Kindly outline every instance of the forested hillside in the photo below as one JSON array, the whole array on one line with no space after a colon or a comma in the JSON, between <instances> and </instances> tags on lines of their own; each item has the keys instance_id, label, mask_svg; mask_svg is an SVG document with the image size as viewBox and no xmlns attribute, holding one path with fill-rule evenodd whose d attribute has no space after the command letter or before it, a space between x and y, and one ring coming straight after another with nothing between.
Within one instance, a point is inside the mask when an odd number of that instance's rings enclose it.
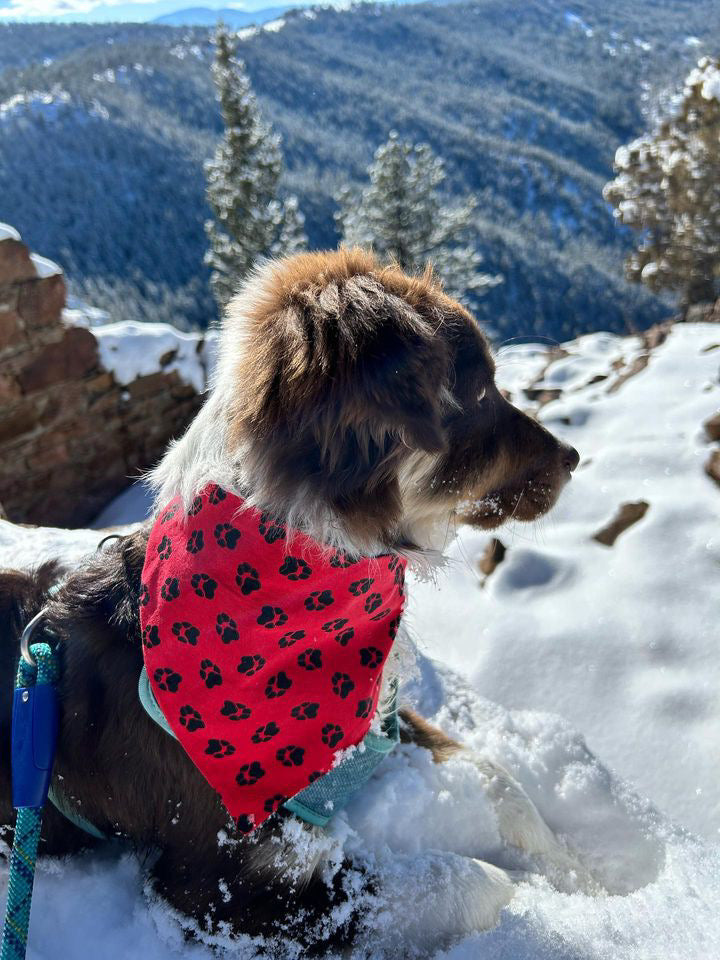
<instances>
[{"instance_id":1,"label":"forested hillside","mask_svg":"<svg viewBox=\"0 0 720 960\"><path fill-rule=\"evenodd\" d=\"M329 9L293 12L268 29L242 31L242 54L263 109L283 139L287 189L298 194L313 247L336 244L333 196L343 183L361 181L375 149L393 128L406 138L427 141L445 160L452 189L479 194L485 268L506 278L485 300L486 317L503 337L536 334L560 339L581 331L648 325L669 307L623 281L621 262L631 238L618 230L601 195L617 146L647 126L645 111L682 79L689 65L720 36L720 9L714 0L558 3L553 0L480 0L449 5L361 6L342 12ZM125 24L96 26L0 25L0 219L15 224L28 242L61 261L78 290L124 317L151 317L204 326L215 314L202 261L206 242L202 224L207 215L202 164L212 153L221 128L210 77L212 50L208 29Z\"/></svg>"}]
</instances>

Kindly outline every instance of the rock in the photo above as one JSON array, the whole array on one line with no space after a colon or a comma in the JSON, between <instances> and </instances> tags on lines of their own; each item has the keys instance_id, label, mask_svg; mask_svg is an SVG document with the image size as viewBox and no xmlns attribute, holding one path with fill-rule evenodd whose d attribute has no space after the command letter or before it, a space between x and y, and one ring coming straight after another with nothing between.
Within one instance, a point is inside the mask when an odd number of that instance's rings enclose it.
<instances>
[{"instance_id":1,"label":"rock","mask_svg":"<svg viewBox=\"0 0 720 960\"><path fill-rule=\"evenodd\" d=\"M609 547L613 546L618 537L630 527L640 521L645 515L649 507L648 503L644 501L637 501L622 504L614 518L603 528L593 535L592 539L601 544Z\"/></svg>"},{"instance_id":2,"label":"rock","mask_svg":"<svg viewBox=\"0 0 720 960\"><path fill-rule=\"evenodd\" d=\"M492 537L488 543L483 554L478 563L478 567L481 573L487 577L491 575L500 563L504 560L507 550L504 544L498 538Z\"/></svg>"},{"instance_id":3,"label":"rock","mask_svg":"<svg viewBox=\"0 0 720 960\"><path fill-rule=\"evenodd\" d=\"M704 424L704 429L708 437L712 441L720 441L720 413L717 414L708 419Z\"/></svg>"},{"instance_id":4,"label":"rock","mask_svg":"<svg viewBox=\"0 0 720 960\"><path fill-rule=\"evenodd\" d=\"M705 473L720 487L720 450L714 450L705 465Z\"/></svg>"},{"instance_id":5,"label":"rock","mask_svg":"<svg viewBox=\"0 0 720 960\"><path fill-rule=\"evenodd\" d=\"M80 379L98 366L97 341L90 331L81 327L73 327L66 330L61 341L48 345L19 372L18 380L24 393L31 393L63 381Z\"/></svg>"},{"instance_id":6,"label":"rock","mask_svg":"<svg viewBox=\"0 0 720 960\"><path fill-rule=\"evenodd\" d=\"M31 280L21 285L18 300L17 311L30 327L40 327L58 323L65 303L65 284L62 275L56 274L44 278Z\"/></svg>"},{"instance_id":7,"label":"rock","mask_svg":"<svg viewBox=\"0 0 720 960\"><path fill-rule=\"evenodd\" d=\"M23 323L19 316L13 312L2 311L0 314L0 352L10 347L14 347L23 341L24 337Z\"/></svg>"},{"instance_id":8,"label":"rock","mask_svg":"<svg viewBox=\"0 0 720 960\"><path fill-rule=\"evenodd\" d=\"M0 285L25 281L37 277L36 270L26 246L21 242L13 238L8 238L0 241Z\"/></svg>"}]
</instances>

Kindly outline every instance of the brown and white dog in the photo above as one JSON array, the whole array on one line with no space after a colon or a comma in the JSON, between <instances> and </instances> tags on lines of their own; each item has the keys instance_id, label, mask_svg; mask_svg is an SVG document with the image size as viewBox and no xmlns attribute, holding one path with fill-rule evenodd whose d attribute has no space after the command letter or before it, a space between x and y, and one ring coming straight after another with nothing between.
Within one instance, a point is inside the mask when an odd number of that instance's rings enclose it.
<instances>
[{"instance_id":1,"label":"brown and white dog","mask_svg":"<svg viewBox=\"0 0 720 960\"><path fill-rule=\"evenodd\" d=\"M491 530L509 519L532 521L550 509L578 463L578 454L506 400L495 385L490 348L471 315L443 291L430 272L411 278L395 267L383 267L366 251L304 254L261 266L230 304L223 324L214 385L201 412L150 477L160 507L178 494L187 502L213 482L320 541L358 556L400 551L413 564L428 564L439 558L460 522ZM62 572L50 564L31 574L0 574L0 666L6 678L0 701L2 736L8 744L12 685L21 628L43 606L46 628L59 638L62 667L60 735L53 788L106 835L123 837L139 851L152 851L151 884L173 907L208 932L228 924L236 933L267 935L277 930L311 950L351 940L359 920L352 910L335 912L340 919L327 924L328 912L347 899L345 877L353 869L370 891L375 878L348 863L333 871L323 870L321 842L309 861L292 848L287 829L288 813L278 812L248 839L236 834L221 803L178 744L150 720L137 699L137 682L142 663L137 600L148 530L144 528L102 550L82 568L65 574L58 592L47 594ZM501 767L479 760L505 841L561 870L571 861L518 784ZM429 748L438 762L463 748L408 709L402 710L403 739ZM44 822L44 850L49 854L69 853L94 842L49 806ZM503 870L477 863L487 887L487 900L475 923L488 926L512 894L512 883ZM0 760L0 821L11 836L9 750Z\"/></svg>"}]
</instances>

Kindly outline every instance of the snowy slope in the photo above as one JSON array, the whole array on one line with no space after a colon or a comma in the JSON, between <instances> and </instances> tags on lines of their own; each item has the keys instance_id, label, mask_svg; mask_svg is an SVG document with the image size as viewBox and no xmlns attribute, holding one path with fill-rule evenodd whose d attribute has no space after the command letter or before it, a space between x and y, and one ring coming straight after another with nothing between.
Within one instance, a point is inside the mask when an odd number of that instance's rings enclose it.
<instances>
[{"instance_id":1,"label":"snowy slope","mask_svg":"<svg viewBox=\"0 0 720 960\"><path fill-rule=\"evenodd\" d=\"M676 326L643 366L641 341L594 334L567 345L559 358L534 345L501 351L498 380L525 406L523 387L563 391L539 411L542 420L581 450L582 465L552 516L539 525L499 531L507 556L486 580L476 565L489 537L465 529L450 550L451 562L435 584L412 582L409 614L421 653L407 692L423 713L488 757L509 768L598 885L594 892L568 875L561 893L544 878L541 866L503 847L479 770L465 759L435 767L423 751L400 747L379 770L371 785L334 822L321 843L371 865L382 878L382 894L366 906L368 927L355 957L403 957L423 952L440 960L591 960L705 960L720 956L720 851L715 842L720 824L720 789L716 775L720 726L720 655L717 651L720 489L702 471L712 446L701 426L720 406L720 326ZM184 944L181 925L161 906L144 900L141 869L131 857L106 855L43 868L35 903L31 956L37 960L86 958L89 944L101 941L103 958L209 958L214 955L207 946ZM0 563L24 565L61 551L72 561L96 545L98 531L30 531L0 522ZM493 931L477 933L484 898L474 857L521 871L516 892ZM591 540L623 503L643 499L650 505L645 516L608 547ZM246 958L258 956L257 944L225 944L219 955Z\"/></svg>"}]
</instances>

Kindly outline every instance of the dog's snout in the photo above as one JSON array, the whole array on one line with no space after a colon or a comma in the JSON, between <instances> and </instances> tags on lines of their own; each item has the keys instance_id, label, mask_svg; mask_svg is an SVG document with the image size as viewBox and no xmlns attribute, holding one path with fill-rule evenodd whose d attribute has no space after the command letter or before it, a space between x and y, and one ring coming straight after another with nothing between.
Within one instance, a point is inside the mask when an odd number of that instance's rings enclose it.
<instances>
[{"instance_id":1,"label":"dog's snout","mask_svg":"<svg viewBox=\"0 0 720 960\"><path fill-rule=\"evenodd\" d=\"M561 454L564 467L571 473L577 468L580 458L578 451L573 447L568 444L563 443L561 446Z\"/></svg>"}]
</instances>

